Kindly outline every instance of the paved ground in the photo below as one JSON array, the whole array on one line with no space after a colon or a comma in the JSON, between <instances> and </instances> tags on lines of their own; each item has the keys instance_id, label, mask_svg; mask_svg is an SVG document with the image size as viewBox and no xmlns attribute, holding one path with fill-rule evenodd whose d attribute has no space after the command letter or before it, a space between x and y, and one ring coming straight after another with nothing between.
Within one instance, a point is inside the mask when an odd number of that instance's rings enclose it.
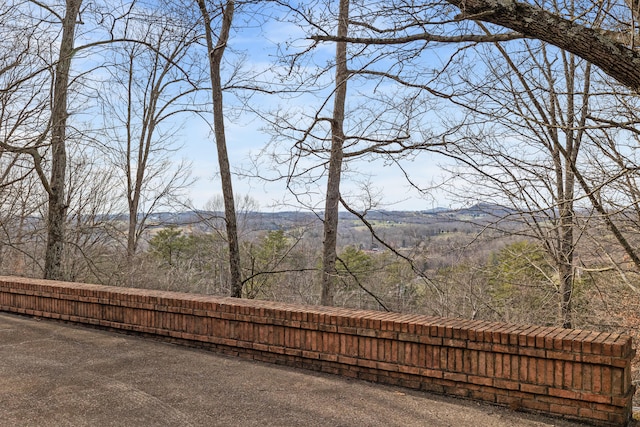
<instances>
[{"instance_id":1,"label":"paved ground","mask_svg":"<svg viewBox=\"0 0 640 427\"><path fill-rule=\"evenodd\" d=\"M352 426L458 426L524 427L558 426L571 427L580 425L560 420L513 412L508 409L326 375L226 357L201 350L187 348L147 339L54 322L0 313L0 426Z\"/></svg>"}]
</instances>

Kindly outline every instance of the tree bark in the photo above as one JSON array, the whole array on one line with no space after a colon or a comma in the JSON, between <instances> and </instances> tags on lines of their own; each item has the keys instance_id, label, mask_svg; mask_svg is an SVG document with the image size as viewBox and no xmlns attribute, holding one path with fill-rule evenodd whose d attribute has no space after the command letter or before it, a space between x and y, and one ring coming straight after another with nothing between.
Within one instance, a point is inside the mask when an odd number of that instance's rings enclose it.
<instances>
[{"instance_id":1,"label":"tree bark","mask_svg":"<svg viewBox=\"0 0 640 427\"><path fill-rule=\"evenodd\" d=\"M51 119L51 148L52 152L51 173L49 184L49 194L47 232L47 244L46 248L44 278L56 280L64 280L65 276L62 266L63 253L65 240L65 225L67 210L65 191L65 182L67 157L66 148L67 100L70 67L73 54L76 23L82 0L67 0L65 14L62 24L62 36L58 62L55 68L55 78L53 92Z\"/></svg>"},{"instance_id":2,"label":"tree bark","mask_svg":"<svg viewBox=\"0 0 640 427\"><path fill-rule=\"evenodd\" d=\"M220 73L223 55L229 39L229 34L234 13L235 1L227 1L224 7L219 37L214 46L210 16L206 6L205 0L196 0L204 21L206 42L209 55L209 60L212 89L214 128L223 194L227 238L229 247L229 260L231 280L231 297L241 297L243 287L241 274L240 255L237 228L237 221L230 166L228 157L224 124L223 93Z\"/></svg>"},{"instance_id":3,"label":"tree bark","mask_svg":"<svg viewBox=\"0 0 640 427\"><path fill-rule=\"evenodd\" d=\"M324 222L323 261L321 305L334 305L334 298L336 279L337 239L340 193L340 185L343 157L345 107L347 90L347 81L349 76L347 65L346 42L340 40L336 45L336 85L333 115L331 126L332 137L325 205ZM346 37L348 30L349 0L340 0L337 37Z\"/></svg>"}]
</instances>

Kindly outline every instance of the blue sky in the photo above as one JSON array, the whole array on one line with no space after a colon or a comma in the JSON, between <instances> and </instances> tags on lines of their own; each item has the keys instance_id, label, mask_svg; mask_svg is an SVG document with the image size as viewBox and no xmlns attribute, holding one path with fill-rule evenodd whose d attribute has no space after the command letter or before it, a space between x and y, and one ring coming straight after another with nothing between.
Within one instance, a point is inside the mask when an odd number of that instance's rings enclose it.
<instances>
[{"instance_id":1,"label":"blue sky","mask_svg":"<svg viewBox=\"0 0 640 427\"><path fill-rule=\"evenodd\" d=\"M195 206L203 207L206 202L215 197L221 195L220 181L217 175L218 167L215 143L206 125L194 121L194 126L190 127L182 153L192 164L193 175L197 180L188 193ZM381 196L381 208L392 210L422 210L442 206L447 207L450 203L443 194L435 191L428 197L422 197L407 184L403 176L392 167L385 166L382 161L356 163L359 170L369 175L376 192ZM238 196L248 195L257 202L262 211L294 210L297 205L292 195L286 190L284 182L267 182L259 179L235 176L234 189ZM269 140L270 136L260 129L261 123L254 121L247 123L226 123L228 149L232 167L243 167L250 163L251 156L257 153ZM422 152L415 160L406 163L406 168L411 172L414 179L422 184L427 184L436 179L443 173L439 166L446 159ZM342 183L342 191L345 195L359 192L357 182L347 180ZM322 194L312 197L317 207L322 208Z\"/></svg>"},{"instance_id":2,"label":"blue sky","mask_svg":"<svg viewBox=\"0 0 640 427\"><path fill-rule=\"evenodd\" d=\"M380 160L352 162L349 168L360 173L345 173L342 185L342 196L350 197L356 207L362 205L359 201L362 183L368 182L380 203L378 208L393 210L423 210L440 206L449 207L451 203L444 194L435 190L426 196L411 188L399 169ZM186 125L183 154L192 164L193 176L198 179L188 194L195 206L202 207L208 200L221 194L220 182L217 176L218 167L214 141L207 125L200 119L195 118ZM264 26L261 31L255 30L234 35L228 46L235 51L246 52L248 60L245 66L253 70L274 69L275 44L302 37L301 31L291 24L273 22ZM249 112L233 120L226 120L227 143L232 169L243 169L249 166L251 157L256 155L271 140L271 136L263 128L267 125ZM284 181L272 182L235 176L234 191L239 196L250 195L264 211L297 209L296 199L286 190ZM439 166L445 159L429 153L420 153L416 158L402 162L403 166L417 185L426 186L441 179L443 172ZM291 110L315 109L313 97L306 96L284 99L272 96L255 96L255 108L266 109L280 105ZM323 209L323 181L319 181L314 191L308 193L307 202L318 209ZM327 43L319 48L315 55L317 63L325 61L334 53L334 45ZM368 87L354 84L353 88L366 93ZM234 99L231 94L226 94L225 101L233 103ZM298 47L307 44L303 39L295 43ZM350 96L357 95L354 89Z\"/></svg>"}]
</instances>

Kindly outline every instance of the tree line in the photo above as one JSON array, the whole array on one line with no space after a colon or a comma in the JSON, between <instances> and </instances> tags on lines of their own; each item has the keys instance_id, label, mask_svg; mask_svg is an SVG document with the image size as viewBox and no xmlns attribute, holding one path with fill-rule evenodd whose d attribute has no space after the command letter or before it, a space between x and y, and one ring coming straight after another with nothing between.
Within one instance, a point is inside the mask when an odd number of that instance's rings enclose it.
<instances>
[{"instance_id":1,"label":"tree line","mask_svg":"<svg viewBox=\"0 0 640 427\"><path fill-rule=\"evenodd\" d=\"M554 315L536 320L572 328L580 316L588 276L613 274L634 294L640 263L636 240L640 213L637 147L639 135L640 52L637 48L639 4L621 0L605 3L584 0L528 2L483 0L434 2L317 0L311 2L176 0L106 2L82 0L51 1L9 0L0 7L0 264L4 272L62 280L93 280L128 286L160 280L148 269L196 276L173 280L199 284L194 290L243 297L278 298L279 276L308 285L288 289L306 303L344 304L356 294L367 308L416 310L427 301L441 300L436 314L520 320L507 314L525 298L529 306L554 307ZM418 198L442 191L464 206L481 202L504 207L506 213L474 225L474 238L453 240L451 251L461 255L446 268L426 268L434 254L423 244L409 248L391 240L387 229L367 215L383 205L374 172L361 169L366 162L396 169ZM188 234L170 227L160 231L153 218L158 211L194 209L184 195L192 182L188 164L177 161L182 121L198 117L210 128L217 155L221 198L197 220L207 232ZM261 235L251 234L241 222L253 203L234 194L234 180L240 175L282 184L301 209L316 213L323 226L317 240L309 239L305 225ZM228 153L228 123L240 115L250 115L270 138L245 169L235 172ZM340 211L350 212L384 255L363 253L362 248L340 244ZM410 166L435 156L443 157L442 179L428 181ZM260 39L270 54L252 62L255 51L242 50L242 38ZM498 239L506 245L475 261L470 247ZM286 29L282 40L266 40L274 27ZM359 191L344 191L345 181L359 182Z\"/></svg>"}]
</instances>

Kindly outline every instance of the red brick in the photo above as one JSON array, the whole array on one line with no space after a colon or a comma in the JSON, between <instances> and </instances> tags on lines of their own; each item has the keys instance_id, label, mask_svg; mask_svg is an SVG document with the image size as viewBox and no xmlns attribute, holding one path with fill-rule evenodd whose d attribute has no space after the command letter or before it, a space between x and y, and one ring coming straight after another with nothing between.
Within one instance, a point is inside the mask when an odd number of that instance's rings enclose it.
<instances>
[{"instance_id":1,"label":"red brick","mask_svg":"<svg viewBox=\"0 0 640 427\"><path fill-rule=\"evenodd\" d=\"M592 379L593 375L592 373L593 369L593 365L587 365L583 364L582 367L583 390L590 391L592 390Z\"/></svg>"},{"instance_id":2,"label":"red brick","mask_svg":"<svg viewBox=\"0 0 640 427\"><path fill-rule=\"evenodd\" d=\"M545 336L544 341L544 348L548 350L553 350L555 345L556 340L556 336L565 331L562 329L558 328L554 328L548 332Z\"/></svg>"},{"instance_id":3,"label":"red brick","mask_svg":"<svg viewBox=\"0 0 640 427\"><path fill-rule=\"evenodd\" d=\"M537 329L537 327L535 326L530 326L527 328L522 330L518 335L518 345L521 347L527 346L531 345L529 338L530 336L529 334ZM535 341L534 339L534 343L535 345Z\"/></svg>"},{"instance_id":4,"label":"red brick","mask_svg":"<svg viewBox=\"0 0 640 427\"><path fill-rule=\"evenodd\" d=\"M523 382L528 382L529 380L529 364L530 358L529 358L525 356L520 356L519 359L519 380Z\"/></svg>"},{"instance_id":5,"label":"red brick","mask_svg":"<svg viewBox=\"0 0 640 427\"><path fill-rule=\"evenodd\" d=\"M554 338L554 350L563 350L563 346L565 338L566 337L572 333L572 329L562 329Z\"/></svg>"},{"instance_id":6,"label":"red brick","mask_svg":"<svg viewBox=\"0 0 640 427\"><path fill-rule=\"evenodd\" d=\"M393 353L392 346L392 340L386 339L384 341L384 357L382 360L386 362L389 362L394 360L395 354Z\"/></svg>"},{"instance_id":7,"label":"red brick","mask_svg":"<svg viewBox=\"0 0 640 427\"><path fill-rule=\"evenodd\" d=\"M464 371L474 375L478 374L478 351L469 350L465 352L465 361Z\"/></svg>"},{"instance_id":8,"label":"red brick","mask_svg":"<svg viewBox=\"0 0 640 427\"><path fill-rule=\"evenodd\" d=\"M391 347L391 357L388 361L395 363L399 362L400 358L400 343L396 340L392 340L390 341Z\"/></svg>"},{"instance_id":9,"label":"red brick","mask_svg":"<svg viewBox=\"0 0 640 427\"><path fill-rule=\"evenodd\" d=\"M530 332L529 338L527 340L527 345L531 347L543 348L545 347L544 342L544 336L549 333L549 328L545 327L539 327Z\"/></svg>"},{"instance_id":10,"label":"red brick","mask_svg":"<svg viewBox=\"0 0 640 427\"><path fill-rule=\"evenodd\" d=\"M468 375L467 381L473 384L488 386L493 386L494 379L492 378L485 377L473 375Z\"/></svg>"},{"instance_id":11,"label":"red brick","mask_svg":"<svg viewBox=\"0 0 640 427\"><path fill-rule=\"evenodd\" d=\"M612 369L612 375L611 373L612 381L611 388L614 395L624 394L624 390L623 386L624 382L623 377L623 370L619 369Z\"/></svg>"},{"instance_id":12,"label":"red brick","mask_svg":"<svg viewBox=\"0 0 640 427\"><path fill-rule=\"evenodd\" d=\"M504 355L503 358L503 377L509 379L513 378L512 377L512 367L511 365L512 359L511 355ZM517 379L517 372L515 376Z\"/></svg>"},{"instance_id":13,"label":"red brick","mask_svg":"<svg viewBox=\"0 0 640 427\"><path fill-rule=\"evenodd\" d=\"M518 334L524 329L526 329L526 327L522 325L512 325L504 334L502 343L507 345L516 346L518 345Z\"/></svg>"},{"instance_id":14,"label":"red brick","mask_svg":"<svg viewBox=\"0 0 640 427\"><path fill-rule=\"evenodd\" d=\"M368 353L366 349L366 341L368 338L360 336L356 336L358 337L354 337L357 344L358 353L357 354L359 358L368 358Z\"/></svg>"},{"instance_id":15,"label":"red brick","mask_svg":"<svg viewBox=\"0 0 640 427\"><path fill-rule=\"evenodd\" d=\"M559 360L554 360L553 363L554 374L554 378L553 382L556 387L561 387L563 386L564 374L564 364L563 362Z\"/></svg>"},{"instance_id":16,"label":"red brick","mask_svg":"<svg viewBox=\"0 0 640 427\"><path fill-rule=\"evenodd\" d=\"M600 335L600 333L598 332L590 332L590 333L582 338L582 347L581 352L584 353L588 353L586 354L592 353L592 341Z\"/></svg>"},{"instance_id":17,"label":"red brick","mask_svg":"<svg viewBox=\"0 0 640 427\"><path fill-rule=\"evenodd\" d=\"M425 345L419 344L418 347L418 357L416 365L422 367L432 366L431 362L432 356L431 348Z\"/></svg>"},{"instance_id":18,"label":"red brick","mask_svg":"<svg viewBox=\"0 0 640 427\"><path fill-rule=\"evenodd\" d=\"M394 363L381 362L377 362L376 367L376 369L393 372L398 371L398 364Z\"/></svg>"},{"instance_id":19,"label":"red brick","mask_svg":"<svg viewBox=\"0 0 640 427\"><path fill-rule=\"evenodd\" d=\"M602 390L602 367L598 366L593 366L592 369L592 391L595 393L600 393Z\"/></svg>"},{"instance_id":20,"label":"red brick","mask_svg":"<svg viewBox=\"0 0 640 427\"><path fill-rule=\"evenodd\" d=\"M494 361L495 359L494 368L494 376L497 378L504 378L503 369L503 359L505 355L499 353L494 355Z\"/></svg>"},{"instance_id":21,"label":"red brick","mask_svg":"<svg viewBox=\"0 0 640 427\"><path fill-rule=\"evenodd\" d=\"M563 337L562 342L562 350L566 352L570 352L573 351L573 343L576 338L580 333L582 331L578 330L573 329L575 330L570 330L569 334Z\"/></svg>"},{"instance_id":22,"label":"red brick","mask_svg":"<svg viewBox=\"0 0 640 427\"><path fill-rule=\"evenodd\" d=\"M598 403L594 404L593 409L604 412L610 412L608 413L620 411L619 410L619 408L617 408L609 404L605 404Z\"/></svg>"},{"instance_id":23,"label":"red brick","mask_svg":"<svg viewBox=\"0 0 640 427\"><path fill-rule=\"evenodd\" d=\"M576 391L554 388L549 388L548 393L550 396L563 398L566 399L578 400L580 395Z\"/></svg>"},{"instance_id":24,"label":"red brick","mask_svg":"<svg viewBox=\"0 0 640 427\"><path fill-rule=\"evenodd\" d=\"M538 374L542 377L538 379L538 383L545 384L554 385L555 374L554 361L550 360L546 360L538 359ZM539 368L542 364L542 369Z\"/></svg>"},{"instance_id":25,"label":"red brick","mask_svg":"<svg viewBox=\"0 0 640 427\"><path fill-rule=\"evenodd\" d=\"M619 413L609 413L608 421L610 425L615 425L617 426L626 425L630 424L631 416L631 414L622 412L617 412Z\"/></svg>"},{"instance_id":26,"label":"red brick","mask_svg":"<svg viewBox=\"0 0 640 427\"><path fill-rule=\"evenodd\" d=\"M500 330L504 328L504 325L502 325L498 327L493 329L491 332L491 340L493 343L500 344L501 340L501 335Z\"/></svg>"},{"instance_id":27,"label":"red brick","mask_svg":"<svg viewBox=\"0 0 640 427\"><path fill-rule=\"evenodd\" d=\"M594 410L589 408L579 408L579 416L582 417L591 419L596 420L608 420L609 418L608 414L603 412Z\"/></svg>"},{"instance_id":28,"label":"red brick","mask_svg":"<svg viewBox=\"0 0 640 427\"><path fill-rule=\"evenodd\" d=\"M459 382L467 382L467 375L462 373L449 372L445 371L443 374L443 379Z\"/></svg>"},{"instance_id":29,"label":"red brick","mask_svg":"<svg viewBox=\"0 0 640 427\"><path fill-rule=\"evenodd\" d=\"M340 352L340 346L339 335L335 333L323 333L326 338L326 344L324 350L330 352L337 354ZM368 357L370 357L370 349L368 352Z\"/></svg>"},{"instance_id":30,"label":"red brick","mask_svg":"<svg viewBox=\"0 0 640 427\"><path fill-rule=\"evenodd\" d=\"M454 370L457 372L463 372L464 370L464 350L457 348L454 350L455 356L455 361Z\"/></svg>"},{"instance_id":31,"label":"red brick","mask_svg":"<svg viewBox=\"0 0 640 427\"><path fill-rule=\"evenodd\" d=\"M427 350L426 356L427 354L427 361L426 366L429 367L439 369L440 367L440 347L434 346L428 346L426 352Z\"/></svg>"},{"instance_id":32,"label":"red brick","mask_svg":"<svg viewBox=\"0 0 640 427\"><path fill-rule=\"evenodd\" d=\"M604 343L611 334L606 332L601 332L598 337L593 340L592 345L592 352L596 354L600 354L604 355L605 353L604 347L606 346ZM611 349L609 347L606 352L610 354L611 353Z\"/></svg>"},{"instance_id":33,"label":"red brick","mask_svg":"<svg viewBox=\"0 0 640 427\"><path fill-rule=\"evenodd\" d=\"M443 372L443 371L431 369L421 369L420 371L420 375L425 377L434 378L443 378L444 373Z\"/></svg>"},{"instance_id":34,"label":"red brick","mask_svg":"<svg viewBox=\"0 0 640 427\"><path fill-rule=\"evenodd\" d=\"M415 366L417 359L417 348L409 342L400 343L400 347L402 348L402 358L400 362L408 365Z\"/></svg>"},{"instance_id":35,"label":"red brick","mask_svg":"<svg viewBox=\"0 0 640 427\"><path fill-rule=\"evenodd\" d=\"M376 339L377 345L377 355L376 360L380 360L381 361L385 360L385 345L384 340L382 340Z\"/></svg>"},{"instance_id":36,"label":"red brick","mask_svg":"<svg viewBox=\"0 0 640 427\"><path fill-rule=\"evenodd\" d=\"M532 399L524 399L520 401L521 406L524 408L537 411L549 412L550 403L546 402L539 401Z\"/></svg>"},{"instance_id":37,"label":"red brick","mask_svg":"<svg viewBox=\"0 0 640 427\"><path fill-rule=\"evenodd\" d=\"M434 352L438 354L439 354L439 358L438 365L439 368L445 370L448 368L448 362L450 349L446 348L440 348L434 347Z\"/></svg>"},{"instance_id":38,"label":"red brick","mask_svg":"<svg viewBox=\"0 0 640 427\"><path fill-rule=\"evenodd\" d=\"M544 395L548 393L548 388L547 386L537 385L532 384L520 383L520 390L527 393L538 394Z\"/></svg>"},{"instance_id":39,"label":"red brick","mask_svg":"<svg viewBox=\"0 0 640 427\"><path fill-rule=\"evenodd\" d=\"M487 357L486 353L481 351L482 352L478 352L478 367L477 374L483 376L487 374L487 360L486 362Z\"/></svg>"},{"instance_id":40,"label":"red brick","mask_svg":"<svg viewBox=\"0 0 640 427\"><path fill-rule=\"evenodd\" d=\"M447 370L451 371L455 371L455 360L456 358L455 349L451 348L447 348L443 350L446 351L446 357L445 364L442 366Z\"/></svg>"},{"instance_id":41,"label":"red brick","mask_svg":"<svg viewBox=\"0 0 640 427\"><path fill-rule=\"evenodd\" d=\"M579 408L575 406L570 405L566 405L550 404L549 409L550 412L556 414L573 416L577 416Z\"/></svg>"},{"instance_id":42,"label":"red brick","mask_svg":"<svg viewBox=\"0 0 640 427\"><path fill-rule=\"evenodd\" d=\"M620 408L630 408L632 404L632 397L633 397L631 393L630 393L623 397L617 396L613 396L611 399L610 404Z\"/></svg>"},{"instance_id":43,"label":"red brick","mask_svg":"<svg viewBox=\"0 0 640 427\"><path fill-rule=\"evenodd\" d=\"M611 394L612 392L612 370L610 367L604 366L602 367L601 376L601 392L605 394Z\"/></svg>"},{"instance_id":44,"label":"red brick","mask_svg":"<svg viewBox=\"0 0 640 427\"><path fill-rule=\"evenodd\" d=\"M552 350L547 350L545 356L546 358L551 359L563 360L572 361L576 359L576 355L572 353Z\"/></svg>"},{"instance_id":45,"label":"red brick","mask_svg":"<svg viewBox=\"0 0 640 427\"><path fill-rule=\"evenodd\" d=\"M580 392L580 399L586 402L597 403L602 403L607 405L611 404L613 400L611 396L608 396L604 394L591 393L587 392Z\"/></svg>"},{"instance_id":46,"label":"red brick","mask_svg":"<svg viewBox=\"0 0 640 427\"><path fill-rule=\"evenodd\" d=\"M566 388L572 388L573 384L573 365L575 365L571 362L564 362L563 365L563 373L562 386Z\"/></svg>"},{"instance_id":47,"label":"red brick","mask_svg":"<svg viewBox=\"0 0 640 427\"><path fill-rule=\"evenodd\" d=\"M355 312L347 309L313 307L292 309L286 304L261 301L246 301L154 291L121 289L114 293L99 286L66 284L41 286L30 283L31 279L20 279L25 282L17 295L0 294L1 304L21 304L10 310L47 317L71 320L195 341L202 340L207 348L255 359L281 363L436 391L443 391L503 403L517 402L526 408L553 412L571 417L584 417L588 413L596 420L620 424L627 419L630 405L630 358L633 354L630 338L616 334L438 318L422 316ZM594 406L584 408L563 404L562 400L575 398ZM414 376L419 373L433 382L426 385ZM349 336L338 336L331 333L339 327ZM444 340L451 348L437 348ZM385 369L377 373L373 366ZM465 376L468 384L461 388ZM336 361L348 364L343 368ZM492 386L505 387L502 391ZM373 340L374 335L384 339Z\"/></svg>"},{"instance_id":48,"label":"red brick","mask_svg":"<svg viewBox=\"0 0 640 427\"><path fill-rule=\"evenodd\" d=\"M476 334L478 338L479 341L482 341L487 343L491 343L492 341L492 334L491 327L488 325L490 324L486 324L477 329L477 333Z\"/></svg>"},{"instance_id":49,"label":"red brick","mask_svg":"<svg viewBox=\"0 0 640 427\"><path fill-rule=\"evenodd\" d=\"M444 319L445 323L445 333L444 337L449 338L454 338L453 333L453 326L460 322L458 320L454 318L446 318L448 319Z\"/></svg>"},{"instance_id":50,"label":"red brick","mask_svg":"<svg viewBox=\"0 0 640 427\"><path fill-rule=\"evenodd\" d=\"M616 338L615 344L615 348L618 350L613 352L612 356L617 357L627 357L630 353L634 351L632 347L632 340L630 336L625 335L621 335Z\"/></svg>"},{"instance_id":51,"label":"red brick","mask_svg":"<svg viewBox=\"0 0 640 427\"><path fill-rule=\"evenodd\" d=\"M357 365L363 367L376 369L378 362L374 360L368 360L358 359L357 364Z\"/></svg>"},{"instance_id":52,"label":"red brick","mask_svg":"<svg viewBox=\"0 0 640 427\"><path fill-rule=\"evenodd\" d=\"M503 389L512 390L519 390L520 385L517 381L513 381L501 379L496 378L494 381L494 387Z\"/></svg>"}]
</instances>

